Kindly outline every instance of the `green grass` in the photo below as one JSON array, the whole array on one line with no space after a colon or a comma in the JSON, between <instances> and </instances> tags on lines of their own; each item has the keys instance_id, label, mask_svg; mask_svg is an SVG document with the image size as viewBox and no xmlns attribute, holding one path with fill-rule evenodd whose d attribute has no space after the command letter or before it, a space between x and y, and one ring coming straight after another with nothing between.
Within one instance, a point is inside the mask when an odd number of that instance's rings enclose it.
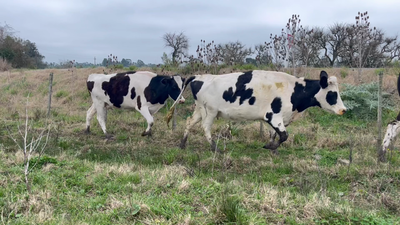
<instances>
[{"instance_id":1,"label":"green grass","mask_svg":"<svg viewBox=\"0 0 400 225\"><path fill-rule=\"evenodd\" d=\"M268 138L259 136L259 122L232 123L232 139L219 139L219 147L224 150L222 155L211 152L200 125L195 127L189 138L187 149L182 150L177 147L183 134L186 119L189 115L193 99L188 97L186 103L177 107L177 131L171 131L163 121L168 108L163 108L155 117L152 137L140 137L147 124L138 112L123 110L109 110L107 124L108 132L114 135L115 140L107 141L95 118L91 124L92 134L84 134L86 111L91 102L83 86L75 97L64 91L55 92L64 97L71 97L71 101L64 102L68 111L60 106L52 109L51 120L57 129L52 130L44 155L40 158L36 155L31 159L32 172L29 176L32 190L28 194L24 181L23 155L9 136L6 126L17 135L17 125L21 118L10 116L15 112L4 113L0 125L0 220L6 224L206 224L399 224L400 204L400 162L396 144L389 158L389 163L378 164L376 160L375 121L333 115L316 108L309 109L303 116L288 127L289 138L278 150L280 155L274 155L262 148ZM32 110L31 121L36 129L45 125L44 112ZM214 136L226 125L227 121L217 119L213 128ZM384 113L384 123L391 121L398 113L389 111ZM349 166L338 163L338 159L348 159L351 148L353 162ZM7 87L3 85L0 92L7 96L14 95L10 91L14 87ZM21 88L15 88L17 96L23 94ZM37 92L43 93L44 87Z\"/></svg>"}]
</instances>

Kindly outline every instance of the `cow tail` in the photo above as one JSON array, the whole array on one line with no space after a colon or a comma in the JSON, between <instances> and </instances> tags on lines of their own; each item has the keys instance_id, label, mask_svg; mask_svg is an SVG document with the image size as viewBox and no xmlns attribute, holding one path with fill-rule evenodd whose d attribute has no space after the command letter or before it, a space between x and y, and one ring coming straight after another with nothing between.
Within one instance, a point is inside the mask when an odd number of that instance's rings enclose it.
<instances>
[{"instance_id":1,"label":"cow tail","mask_svg":"<svg viewBox=\"0 0 400 225\"><path fill-rule=\"evenodd\" d=\"M188 78L185 82L181 92L175 101L170 108L167 114L165 119L167 123L168 126L169 122L170 121L175 110L175 106L181 97L183 93L186 89L190 82L194 80L196 77L197 76L192 76Z\"/></svg>"}]
</instances>

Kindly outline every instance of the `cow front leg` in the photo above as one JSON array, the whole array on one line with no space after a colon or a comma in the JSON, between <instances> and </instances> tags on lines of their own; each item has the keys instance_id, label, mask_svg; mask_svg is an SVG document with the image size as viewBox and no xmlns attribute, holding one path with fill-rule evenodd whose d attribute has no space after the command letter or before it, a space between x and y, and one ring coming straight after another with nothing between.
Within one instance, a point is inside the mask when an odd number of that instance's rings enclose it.
<instances>
[{"instance_id":1,"label":"cow front leg","mask_svg":"<svg viewBox=\"0 0 400 225\"><path fill-rule=\"evenodd\" d=\"M278 154L277 148L281 145L280 144L287 140L288 136L288 134L284 125L283 121L281 117L275 114L275 118L274 115L271 113L267 113L266 119L265 119L271 126L275 131L279 136L279 140L276 140L274 136L274 138L271 138L270 142L265 145L264 148L269 149L275 154Z\"/></svg>"},{"instance_id":2,"label":"cow front leg","mask_svg":"<svg viewBox=\"0 0 400 225\"><path fill-rule=\"evenodd\" d=\"M183 137L181 141L180 146L181 149L185 149L186 148L186 144L188 136L190 131L196 123L197 124L201 119L201 115L200 110L196 107L194 112L192 116L187 119L186 126Z\"/></svg>"},{"instance_id":3,"label":"cow front leg","mask_svg":"<svg viewBox=\"0 0 400 225\"><path fill-rule=\"evenodd\" d=\"M154 121L154 119L149 110L147 107L142 107L140 111L139 111L146 120L147 122L147 127L145 131L140 135L144 136L151 136L151 129L153 125Z\"/></svg>"},{"instance_id":4,"label":"cow front leg","mask_svg":"<svg viewBox=\"0 0 400 225\"><path fill-rule=\"evenodd\" d=\"M96 107L95 109L94 102L89 109L88 108L86 119L86 128L85 133L89 134L90 132L90 123L93 117L96 112Z\"/></svg>"}]
</instances>

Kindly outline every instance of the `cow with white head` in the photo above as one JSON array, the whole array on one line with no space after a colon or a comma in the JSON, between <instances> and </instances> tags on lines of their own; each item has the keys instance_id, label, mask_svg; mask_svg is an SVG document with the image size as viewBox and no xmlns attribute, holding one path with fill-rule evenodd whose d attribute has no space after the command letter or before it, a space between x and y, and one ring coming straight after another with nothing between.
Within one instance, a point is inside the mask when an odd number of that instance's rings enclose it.
<instances>
[{"instance_id":1,"label":"cow with white head","mask_svg":"<svg viewBox=\"0 0 400 225\"><path fill-rule=\"evenodd\" d=\"M288 134L285 127L292 121L295 115L302 112L310 107L317 106L323 109L339 115L345 113L346 109L340 97L337 79L333 76L329 77L325 71L321 71L319 80L302 79L282 72L254 70L256 71L242 72L220 75L196 75L189 78L185 83L185 87L190 84L193 96L195 100L195 109L193 115L187 120L186 127L183 138L181 142L181 148L185 148L190 129L197 123L201 121L207 139L213 149L217 149L211 135L211 126L215 118L219 116L227 119L239 121L248 120L262 120L268 123L276 132L279 136L279 140L274 140L263 147L275 152L279 145L288 139Z\"/></svg>"}]
</instances>

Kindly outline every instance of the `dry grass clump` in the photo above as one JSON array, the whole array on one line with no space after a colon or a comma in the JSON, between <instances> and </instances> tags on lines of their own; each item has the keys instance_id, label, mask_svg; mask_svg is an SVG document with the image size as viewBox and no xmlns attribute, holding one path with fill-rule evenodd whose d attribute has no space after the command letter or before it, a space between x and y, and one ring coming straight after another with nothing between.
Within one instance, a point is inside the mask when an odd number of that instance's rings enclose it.
<instances>
[{"instance_id":1,"label":"dry grass clump","mask_svg":"<svg viewBox=\"0 0 400 225\"><path fill-rule=\"evenodd\" d=\"M4 58L0 57L0 72L3 71L9 71L12 67L12 65Z\"/></svg>"}]
</instances>

